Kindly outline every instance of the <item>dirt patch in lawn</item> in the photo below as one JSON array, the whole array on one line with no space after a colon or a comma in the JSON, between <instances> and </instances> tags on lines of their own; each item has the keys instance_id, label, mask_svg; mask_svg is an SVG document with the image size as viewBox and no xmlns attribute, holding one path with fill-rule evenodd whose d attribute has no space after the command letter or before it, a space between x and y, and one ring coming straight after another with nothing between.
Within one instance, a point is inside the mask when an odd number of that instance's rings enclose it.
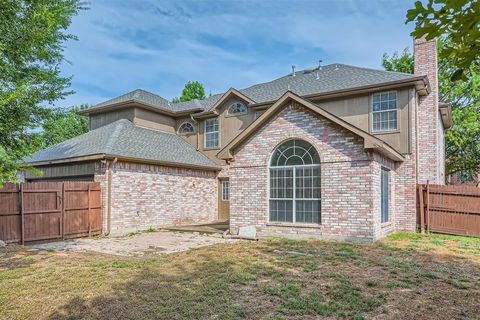
<instances>
[{"instance_id":1,"label":"dirt patch in lawn","mask_svg":"<svg viewBox=\"0 0 480 320\"><path fill-rule=\"evenodd\" d=\"M140 256L148 254L167 254L184 251L196 248L220 244L232 243L236 241L231 239L223 239L221 234L200 234L197 232L192 233L148 230L148 231L132 233L128 236L120 237L112 237L84 238L27 246L27 251L31 252L40 251L81 252L92 252L124 256Z\"/></svg>"},{"instance_id":2,"label":"dirt patch in lawn","mask_svg":"<svg viewBox=\"0 0 480 320\"><path fill-rule=\"evenodd\" d=\"M169 255L150 255L139 257L122 257L94 253L72 252L48 252L33 254L26 252L3 252L4 257L16 256L18 263L0 267L0 319L272 319L415 319L475 319L480 313L478 301L480 282L480 265L477 261L478 253L473 249L467 252L449 252L423 251L413 248L406 249L409 241L419 241L422 246L439 239L433 236L413 240L403 236L372 245L358 245L321 241L266 240L258 242L243 242L206 247ZM451 244L446 243L446 251Z\"/></svg>"}]
</instances>

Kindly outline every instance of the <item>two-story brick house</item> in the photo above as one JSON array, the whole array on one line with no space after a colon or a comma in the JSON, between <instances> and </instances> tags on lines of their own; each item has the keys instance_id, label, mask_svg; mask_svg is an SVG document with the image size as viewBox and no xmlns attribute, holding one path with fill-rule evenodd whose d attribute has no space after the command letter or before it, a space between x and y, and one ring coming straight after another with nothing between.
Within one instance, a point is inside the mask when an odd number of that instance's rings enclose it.
<instances>
[{"instance_id":1,"label":"two-story brick house","mask_svg":"<svg viewBox=\"0 0 480 320\"><path fill-rule=\"evenodd\" d=\"M444 131L450 124L450 108L438 101L436 42L419 40L415 42L415 74L396 73L335 64L294 72L278 79L239 90L234 89L205 99L173 104L159 96L142 90L136 90L83 111L90 118L90 132L37 153L27 160L45 173L39 178L28 176L28 180L93 180L102 182L105 229L117 233L151 227L229 220L231 232L236 234L241 226L254 226L260 236L314 237L371 241L397 230L415 231L416 221L416 184L425 182L444 183Z\"/></svg>"}]
</instances>

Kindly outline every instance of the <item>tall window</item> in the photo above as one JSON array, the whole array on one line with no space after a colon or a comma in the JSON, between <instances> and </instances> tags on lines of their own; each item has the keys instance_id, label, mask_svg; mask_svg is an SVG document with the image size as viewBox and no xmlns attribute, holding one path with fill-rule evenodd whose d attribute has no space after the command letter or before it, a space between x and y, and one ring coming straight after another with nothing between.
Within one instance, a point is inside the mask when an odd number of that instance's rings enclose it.
<instances>
[{"instance_id":1,"label":"tall window","mask_svg":"<svg viewBox=\"0 0 480 320\"><path fill-rule=\"evenodd\" d=\"M381 222L384 223L389 221L389 170L382 168L381 175Z\"/></svg>"},{"instance_id":2,"label":"tall window","mask_svg":"<svg viewBox=\"0 0 480 320\"><path fill-rule=\"evenodd\" d=\"M372 105L372 126L373 132L390 131L397 130L397 93L394 91L390 92L373 94Z\"/></svg>"},{"instance_id":3,"label":"tall window","mask_svg":"<svg viewBox=\"0 0 480 320\"><path fill-rule=\"evenodd\" d=\"M188 122L183 122L185 123L182 123L178 130L178 133L181 134L189 134L194 133L195 130L192 124Z\"/></svg>"},{"instance_id":4,"label":"tall window","mask_svg":"<svg viewBox=\"0 0 480 320\"><path fill-rule=\"evenodd\" d=\"M205 120L205 132L204 137L205 142L204 144L205 148L218 148L219 146L219 131L218 118L211 118L213 119L209 119Z\"/></svg>"},{"instance_id":5,"label":"tall window","mask_svg":"<svg viewBox=\"0 0 480 320\"><path fill-rule=\"evenodd\" d=\"M321 211L320 202L321 198L320 189L320 160L318 154L312 145L305 141L301 140L290 140L277 147L272 156L270 167L270 179L269 184L270 188L269 201L269 221L274 222L307 223L321 223L320 215Z\"/></svg>"},{"instance_id":6,"label":"tall window","mask_svg":"<svg viewBox=\"0 0 480 320\"><path fill-rule=\"evenodd\" d=\"M229 181L222 181L222 201L229 201L230 196L229 190L230 192L230 186Z\"/></svg>"}]
</instances>

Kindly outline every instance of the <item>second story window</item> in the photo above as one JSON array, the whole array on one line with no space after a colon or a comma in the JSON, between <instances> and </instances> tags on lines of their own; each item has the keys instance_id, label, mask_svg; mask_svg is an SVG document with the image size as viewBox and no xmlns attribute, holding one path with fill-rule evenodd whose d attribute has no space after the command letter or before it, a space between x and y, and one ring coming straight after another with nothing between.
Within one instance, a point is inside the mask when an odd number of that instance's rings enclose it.
<instances>
[{"instance_id":1,"label":"second story window","mask_svg":"<svg viewBox=\"0 0 480 320\"><path fill-rule=\"evenodd\" d=\"M397 122L397 94L394 90L390 92L373 94L372 103L372 131L375 132L390 131L394 131L398 129Z\"/></svg>"},{"instance_id":2,"label":"second story window","mask_svg":"<svg viewBox=\"0 0 480 320\"><path fill-rule=\"evenodd\" d=\"M219 129L218 118L211 118L213 119L208 119L204 121L205 126L204 135L204 147L207 148L218 148L219 146Z\"/></svg>"},{"instance_id":3,"label":"second story window","mask_svg":"<svg viewBox=\"0 0 480 320\"><path fill-rule=\"evenodd\" d=\"M178 133L181 134L191 134L195 132L195 130L192 124L188 122L183 122L185 123L182 123L178 130Z\"/></svg>"},{"instance_id":4,"label":"second story window","mask_svg":"<svg viewBox=\"0 0 480 320\"><path fill-rule=\"evenodd\" d=\"M231 115L243 114L247 112L247 108L246 105L240 102L236 102L232 104L231 104L228 110L228 113Z\"/></svg>"}]
</instances>

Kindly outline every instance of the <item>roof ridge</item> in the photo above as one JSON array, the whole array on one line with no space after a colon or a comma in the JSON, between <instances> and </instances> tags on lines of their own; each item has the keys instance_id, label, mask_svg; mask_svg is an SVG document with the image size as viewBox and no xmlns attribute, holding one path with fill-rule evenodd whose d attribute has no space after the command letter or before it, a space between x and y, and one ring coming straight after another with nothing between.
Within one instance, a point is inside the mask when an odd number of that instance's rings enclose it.
<instances>
[{"instance_id":1,"label":"roof ridge","mask_svg":"<svg viewBox=\"0 0 480 320\"><path fill-rule=\"evenodd\" d=\"M119 138L119 136L120 132L124 129L125 125L128 125L127 122L130 124L132 123L129 120L125 119L120 119L112 123L116 125L106 144L105 145L105 152L107 153L111 153L114 148L115 143L117 142L117 138Z\"/></svg>"},{"instance_id":2,"label":"roof ridge","mask_svg":"<svg viewBox=\"0 0 480 320\"><path fill-rule=\"evenodd\" d=\"M382 72L391 73L395 74L404 75L414 76L414 74L412 73L407 73L394 71L378 69L373 68L361 67L353 65L338 63L337 64L337 65L344 66L357 69L364 70Z\"/></svg>"}]
</instances>

